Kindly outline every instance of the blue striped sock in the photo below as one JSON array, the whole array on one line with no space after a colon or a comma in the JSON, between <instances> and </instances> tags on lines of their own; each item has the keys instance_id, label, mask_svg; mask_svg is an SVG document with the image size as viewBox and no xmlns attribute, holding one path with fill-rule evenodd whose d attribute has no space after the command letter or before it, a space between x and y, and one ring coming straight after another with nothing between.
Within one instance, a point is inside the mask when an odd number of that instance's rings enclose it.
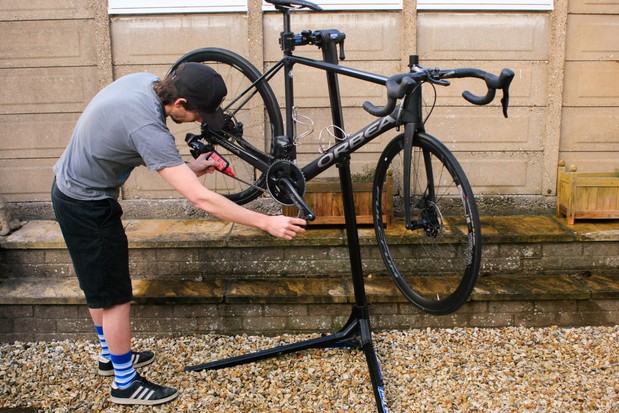
<instances>
[{"instance_id":1,"label":"blue striped sock","mask_svg":"<svg viewBox=\"0 0 619 413\"><path fill-rule=\"evenodd\" d=\"M96 331L101 345L101 353L100 355L104 358L109 360L110 358L110 353L103 333L103 329L102 326L95 326Z\"/></svg>"},{"instance_id":2,"label":"blue striped sock","mask_svg":"<svg viewBox=\"0 0 619 413\"><path fill-rule=\"evenodd\" d=\"M131 383L137 374L134 368L132 361L132 352L130 351L122 355L118 355L110 354L114 370L115 376L115 382L117 387L121 389L127 388Z\"/></svg>"}]
</instances>

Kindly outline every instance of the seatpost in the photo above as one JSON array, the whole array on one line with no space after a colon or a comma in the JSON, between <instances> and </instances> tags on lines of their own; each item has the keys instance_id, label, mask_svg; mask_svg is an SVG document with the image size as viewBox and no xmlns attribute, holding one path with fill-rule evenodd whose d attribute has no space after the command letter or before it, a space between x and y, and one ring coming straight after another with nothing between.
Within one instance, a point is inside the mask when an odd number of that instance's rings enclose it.
<instances>
[{"instance_id":1,"label":"seatpost","mask_svg":"<svg viewBox=\"0 0 619 413\"><path fill-rule=\"evenodd\" d=\"M290 55L294 49L294 34L291 30L291 14L290 10L282 8L281 10L283 17L283 30L280 34L280 46L285 55Z\"/></svg>"}]
</instances>

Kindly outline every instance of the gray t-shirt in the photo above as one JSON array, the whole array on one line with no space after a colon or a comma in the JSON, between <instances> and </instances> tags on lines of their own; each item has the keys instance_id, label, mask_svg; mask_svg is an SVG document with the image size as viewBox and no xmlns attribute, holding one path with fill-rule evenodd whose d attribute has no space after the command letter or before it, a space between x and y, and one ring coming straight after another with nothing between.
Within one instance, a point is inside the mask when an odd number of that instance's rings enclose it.
<instances>
[{"instance_id":1,"label":"gray t-shirt","mask_svg":"<svg viewBox=\"0 0 619 413\"><path fill-rule=\"evenodd\" d=\"M164 109L153 88L153 82L159 78L146 72L122 77L99 92L88 105L78 121L68 146L54 168L58 188L66 195L79 200L95 200L118 197L120 188L136 166L145 165L151 170L159 170L167 167L181 165L183 161L175 143L174 137L166 126Z\"/></svg>"}]
</instances>

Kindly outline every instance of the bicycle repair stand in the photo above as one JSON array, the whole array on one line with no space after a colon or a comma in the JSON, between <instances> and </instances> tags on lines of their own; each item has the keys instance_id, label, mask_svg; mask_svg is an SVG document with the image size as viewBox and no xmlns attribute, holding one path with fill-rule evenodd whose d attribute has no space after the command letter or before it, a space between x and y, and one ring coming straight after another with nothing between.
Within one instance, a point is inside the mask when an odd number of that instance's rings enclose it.
<instances>
[{"instance_id":1,"label":"bicycle repair stand","mask_svg":"<svg viewBox=\"0 0 619 413\"><path fill-rule=\"evenodd\" d=\"M372 341L369 315L362 270L359 243L350 172L349 160L339 166L341 186L342 186L348 245L352 274L355 300L350 317L342 329L333 334L301 342L276 347L248 354L192 366L185 367L185 371L199 371L207 369L219 369L248 363L313 348L342 347L350 347L362 349L365 355L369 371L378 413L387 413L383 392L383 380L379 364Z\"/></svg>"},{"instance_id":2,"label":"bicycle repair stand","mask_svg":"<svg viewBox=\"0 0 619 413\"><path fill-rule=\"evenodd\" d=\"M378 360L372 341L367 298L366 298L353 194L352 182L350 168L350 158L346 157L341 163L337 164L342 192L347 238L355 300L350 317L342 329L335 333L318 338L273 348L252 353L197 365L185 367L185 371L199 371L209 369L219 369L244 364L312 348L349 347L362 349L365 355L369 371L378 413L387 413L383 390L383 380ZM337 75L331 72L327 72L327 81L330 99L333 124L340 129L335 132L344 134L343 116L341 108L339 87ZM337 45L340 44L341 54L343 58L343 41L345 36L337 35L338 31L324 31L324 42L320 46L322 50L324 60L334 64L338 64Z\"/></svg>"}]
</instances>

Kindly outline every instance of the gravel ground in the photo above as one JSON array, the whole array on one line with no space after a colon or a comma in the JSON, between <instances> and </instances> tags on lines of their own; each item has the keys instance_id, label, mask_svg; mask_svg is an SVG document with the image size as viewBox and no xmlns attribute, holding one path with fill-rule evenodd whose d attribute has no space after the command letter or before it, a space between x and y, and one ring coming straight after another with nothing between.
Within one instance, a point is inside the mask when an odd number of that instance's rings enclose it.
<instances>
[{"instance_id":1,"label":"gravel ground","mask_svg":"<svg viewBox=\"0 0 619 413\"><path fill-rule=\"evenodd\" d=\"M182 392L176 400L156 408L140 406L126 407L112 404L107 400L112 379L95 375L98 343L87 340L0 344L0 407L33 406L37 412L253 412L375 412L376 408L363 352L351 349L315 349L222 370L184 373L183 367L305 339L312 336L287 335L278 337L205 335L170 339L134 339L134 349L153 349L157 355L155 363L140 370L143 375L155 382L176 387ZM385 394L390 412L619 412L619 326L572 328L434 329L382 332L374 334L374 342L385 380Z\"/></svg>"}]
</instances>

